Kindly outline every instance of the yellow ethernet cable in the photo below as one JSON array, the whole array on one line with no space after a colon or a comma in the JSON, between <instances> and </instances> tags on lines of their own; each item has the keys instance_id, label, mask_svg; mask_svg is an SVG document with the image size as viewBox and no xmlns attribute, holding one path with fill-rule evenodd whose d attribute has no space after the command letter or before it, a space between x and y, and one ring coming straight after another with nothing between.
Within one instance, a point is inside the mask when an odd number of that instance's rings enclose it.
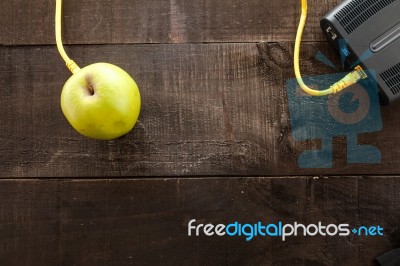
<instances>
[{"instance_id":1,"label":"yellow ethernet cable","mask_svg":"<svg viewBox=\"0 0 400 266\"><path fill-rule=\"evenodd\" d=\"M298 28L295 42L294 53L294 69L296 78L299 85L307 94L314 96L324 96L336 93L358 82L358 81L367 77L361 66L356 66L354 70L339 81L331 86L327 89L323 90L317 90L309 88L304 82L301 75L300 68L300 49L302 37L307 17L307 0L301 0L301 16Z\"/></svg>"},{"instance_id":2,"label":"yellow ethernet cable","mask_svg":"<svg viewBox=\"0 0 400 266\"><path fill-rule=\"evenodd\" d=\"M62 26L62 0L56 0L56 17L55 21L56 41L58 50L61 56L65 62L67 67L73 74L77 73L80 69L78 65L72 60L69 58L64 49L62 42L62 34L61 30Z\"/></svg>"}]
</instances>

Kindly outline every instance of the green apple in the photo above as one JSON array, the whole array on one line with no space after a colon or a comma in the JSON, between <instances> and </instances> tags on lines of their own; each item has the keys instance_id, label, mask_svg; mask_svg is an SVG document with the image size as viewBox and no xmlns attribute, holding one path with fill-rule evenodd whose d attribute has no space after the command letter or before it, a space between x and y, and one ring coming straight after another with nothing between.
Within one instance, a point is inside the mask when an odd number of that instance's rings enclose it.
<instances>
[{"instance_id":1,"label":"green apple","mask_svg":"<svg viewBox=\"0 0 400 266\"><path fill-rule=\"evenodd\" d=\"M134 126L138 118L140 110L141 102L139 90L137 85L130 75L120 68L114 65L106 63L96 63L83 68L71 76L65 84L61 94L61 107L65 116L74 129L83 135L91 138L103 140L108 140L117 138L129 132Z\"/></svg>"}]
</instances>

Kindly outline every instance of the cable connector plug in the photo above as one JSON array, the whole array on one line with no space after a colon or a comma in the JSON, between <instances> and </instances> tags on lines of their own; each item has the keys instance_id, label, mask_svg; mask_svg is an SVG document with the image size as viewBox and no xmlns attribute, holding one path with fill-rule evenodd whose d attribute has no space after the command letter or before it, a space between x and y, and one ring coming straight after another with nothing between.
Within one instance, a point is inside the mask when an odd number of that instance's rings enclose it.
<instances>
[{"instance_id":1,"label":"cable connector plug","mask_svg":"<svg viewBox=\"0 0 400 266\"><path fill-rule=\"evenodd\" d=\"M348 74L343 78L339 81L332 85L330 88L334 94L339 92L348 87L355 84L356 83L361 80L367 78L367 75L361 66L357 65L354 70Z\"/></svg>"},{"instance_id":2,"label":"cable connector plug","mask_svg":"<svg viewBox=\"0 0 400 266\"><path fill-rule=\"evenodd\" d=\"M72 73L73 74L77 73L80 69L80 67L72 60L71 60L67 62L66 65L67 67Z\"/></svg>"}]
</instances>

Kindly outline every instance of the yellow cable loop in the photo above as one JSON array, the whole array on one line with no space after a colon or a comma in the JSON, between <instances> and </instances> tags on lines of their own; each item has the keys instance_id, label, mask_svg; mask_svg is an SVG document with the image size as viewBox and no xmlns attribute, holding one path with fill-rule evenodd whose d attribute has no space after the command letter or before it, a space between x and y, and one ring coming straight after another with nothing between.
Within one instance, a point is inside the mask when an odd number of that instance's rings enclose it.
<instances>
[{"instance_id":1,"label":"yellow cable loop","mask_svg":"<svg viewBox=\"0 0 400 266\"><path fill-rule=\"evenodd\" d=\"M367 77L361 66L357 66L354 71L353 71L347 75L342 79L336 83L332 85L329 89L323 90L315 90L308 87L304 82L301 75L300 70L300 48L302 36L306 21L307 17L307 0L301 0L301 5L302 9L300 21L298 28L295 42L294 55L294 69L296 78L299 85L304 91L310 95L315 96L325 96L334 93L336 93L358 82L359 80Z\"/></svg>"},{"instance_id":2,"label":"yellow cable loop","mask_svg":"<svg viewBox=\"0 0 400 266\"><path fill-rule=\"evenodd\" d=\"M80 69L78 65L72 60L69 58L64 49L62 42L62 36L61 32L62 26L62 0L56 0L56 12L55 21L56 41L58 50L61 56L65 62L67 67L72 73L73 74L77 73Z\"/></svg>"}]
</instances>

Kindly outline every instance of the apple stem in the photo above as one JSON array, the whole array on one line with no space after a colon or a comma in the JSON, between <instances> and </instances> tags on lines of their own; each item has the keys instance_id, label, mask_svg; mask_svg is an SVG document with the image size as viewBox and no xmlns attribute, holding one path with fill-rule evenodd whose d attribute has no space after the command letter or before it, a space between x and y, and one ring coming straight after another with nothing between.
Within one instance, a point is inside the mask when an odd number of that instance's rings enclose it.
<instances>
[{"instance_id":1,"label":"apple stem","mask_svg":"<svg viewBox=\"0 0 400 266\"><path fill-rule=\"evenodd\" d=\"M64 49L62 42L62 0L56 0L56 12L55 21L56 41L58 50L61 56L66 63L67 68L74 74L78 72L80 69L78 65L72 60L69 58Z\"/></svg>"},{"instance_id":2,"label":"apple stem","mask_svg":"<svg viewBox=\"0 0 400 266\"><path fill-rule=\"evenodd\" d=\"M88 87L89 93L93 96L95 93L95 91L92 84L90 83L89 82Z\"/></svg>"}]
</instances>

